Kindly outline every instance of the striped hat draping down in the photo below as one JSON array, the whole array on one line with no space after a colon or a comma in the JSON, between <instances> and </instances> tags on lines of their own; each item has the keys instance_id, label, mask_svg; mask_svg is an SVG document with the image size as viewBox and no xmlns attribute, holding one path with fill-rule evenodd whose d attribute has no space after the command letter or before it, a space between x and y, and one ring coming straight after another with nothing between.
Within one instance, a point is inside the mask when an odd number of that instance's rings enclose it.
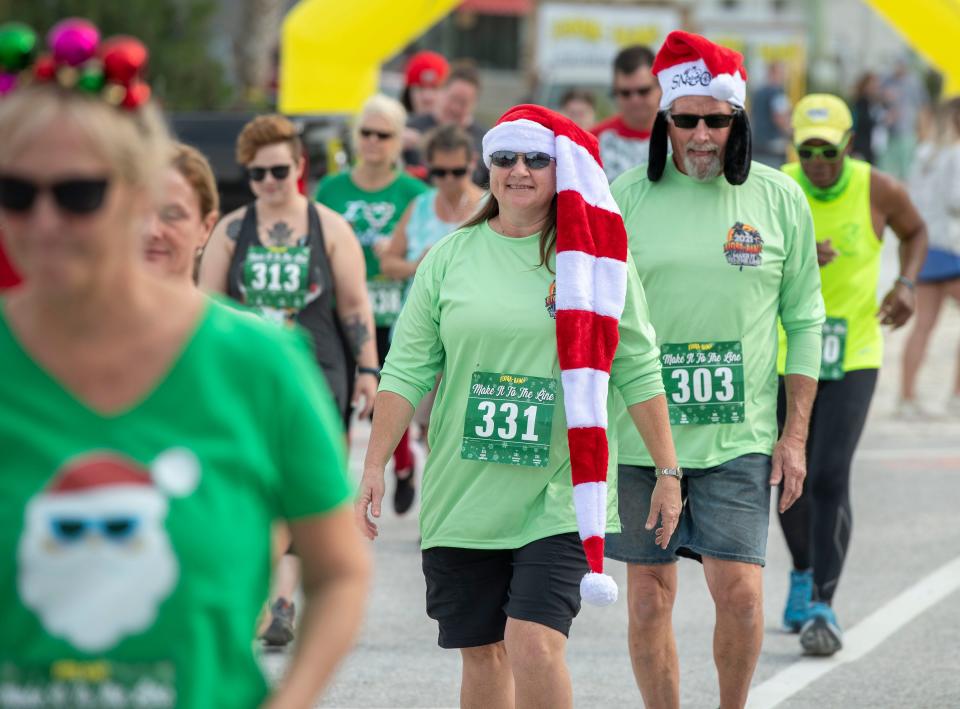
<instances>
[{"instance_id":1,"label":"striped hat draping down","mask_svg":"<svg viewBox=\"0 0 960 709\"><path fill-rule=\"evenodd\" d=\"M607 397L611 367L619 339L618 325L625 301L627 240L624 224L604 173L596 138L562 115L538 105L520 105L508 110L483 139L483 157L488 168L493 151L544 152L556 158L557 204L556 281L556 337L567 424L576 519L590 571L583 577L580 587L583 600L595 605L608 605L617 599L617 585L603 570L607 499Z\"/></svg>"}]
</instances>

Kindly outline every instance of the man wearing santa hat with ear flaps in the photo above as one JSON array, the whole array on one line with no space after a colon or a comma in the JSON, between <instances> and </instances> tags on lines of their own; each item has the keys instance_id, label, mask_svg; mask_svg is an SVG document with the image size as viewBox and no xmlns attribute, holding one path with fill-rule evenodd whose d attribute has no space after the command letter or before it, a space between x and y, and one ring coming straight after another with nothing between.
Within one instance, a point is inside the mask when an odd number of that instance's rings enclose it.
<instances>
[{"instance_id":1,"label":"man wearing santa hat with ear flaps","mask_svg":"<svg viewBox=\"0 0 960 709\"><path fill-rule=\"evenodd\" d=\"M751 160L750 129L744 109L746 78L741 55L693 34L676 31L669 34L652 67L664 93L651 137L650 164L623 174L611 188L626 224L630 247L646 293L660 349L663 376L686 499L678 528L666 550L654 545L644 526L650 492L657 478L651 458L623 412L619 418L620 437L618 482L622 533L609 535L606 555L628 563L629 648L636 678L647 707L679 707L678 660L670 616L677 586L676 558L683 555L700 560L716 607L715 651L721 707L744 706L763 636L762 589L771 487L784 480L783 510L800 495L805 472L805 441L820 363L821 326L824 318L812 220L803 192L781 173ZM777 440L777 317L787 331L787 417L783 435Z\"/></svg>"}]
</instances>

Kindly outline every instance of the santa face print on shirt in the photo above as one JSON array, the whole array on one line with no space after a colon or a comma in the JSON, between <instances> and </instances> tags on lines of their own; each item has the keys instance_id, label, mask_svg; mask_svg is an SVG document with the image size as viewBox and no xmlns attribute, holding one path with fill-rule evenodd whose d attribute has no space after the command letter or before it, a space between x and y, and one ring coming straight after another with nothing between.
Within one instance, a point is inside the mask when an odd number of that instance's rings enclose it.
<instances>
[{"instance_id":1,"label":"santa face print on shirt","mask_svg":"<svg viewBox=\"0 0 960 709\"><path fill-rule=\"evenodd\" d=\"M148 469L121 455L108 452L89 453L66 462L49 486L35 495L27 505L24 526L18 546L18 591L25 606L34 612L49 635L62 638L77 648L90 653L109 649L126 637L144 631L154 623L159 605L169 596L179 579L179 565L165 527L169 506L168 497L190 495L199 481L199 464L194 454L184 449L171 449L157 458Z\"/></svg>"}]
</instances>

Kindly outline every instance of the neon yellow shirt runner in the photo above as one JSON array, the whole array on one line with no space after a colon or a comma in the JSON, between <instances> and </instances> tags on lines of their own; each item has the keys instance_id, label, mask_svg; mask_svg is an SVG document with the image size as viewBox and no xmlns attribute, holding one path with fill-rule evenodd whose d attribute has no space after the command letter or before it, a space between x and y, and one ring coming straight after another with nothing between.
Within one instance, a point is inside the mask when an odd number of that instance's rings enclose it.
<instances>
[{"instance_id":1,"label":"neon yellow shirt runner","mask_svg":"<svg viewBox=\"0 0 960 709\"><path fill-rule=\"evenodd\" d=\"M432 414L429 435L430 453L424 468L420 520L423 549L440 546L488 549L512 549L549 536L576 531L567 431L556 343L554 273L539 264L539 237L505 238L485 224L458 230L435 244L419 266L383 369L380 390L399 394L415 406L434 385L436 373L443 373ZM663 393L657 350L640 280L630 265L625 309L620 322L620 339L609 382L630 405ZM609 445L607 531L619 531L616 494L616 428L611 426Z\"/></svg>"},{"instance_id":2,"label":"neon yellow shirt runner","mask_svg":"<svg viewBox=\"0 0 960 709\"><path fill-rule=\"evenodd\" d=\"M777 317L781 317L791 333L789 371L815 378L819 370L823 313L812 223L801 189L780 172L754 162L747 182L732 187L723 176L707 182L697 182L680 172L670 158L660 182L649 181L645 166L628 171L611 188L624 217L632 254L646 293L660 351L672 431L681 466L705 469L749 453L771 454L777 437L776 400ZM621 463L649 466L653 463L626 410L619 414Z\"/></svg>"},{"instance_id":3,"label":"neon yellow shirt runner","mask_svg":"<svg viewBox=\"0 0 960 709\"><path fill-rule=\"evenodd\" d=\"M799 163L789 163L782 169L803 188L812 212L817 242L829 240L838 254L834 260L820 269L823 295L827 318L824 325L823 354L820 378L824 380L841 379L846 371L880 368L883 355L883 340L879 321L876 316L878 306L876 295L880 272L882 241L874 232L870 203L870 163L846 157L846 164L837 185L839 194L831 200L818 198L817 191L803 173ZM778 361L778 371L783 374L785 361L782 353ZM781 330L781 347L786 340Z\"/></svg>"}]
</instances>

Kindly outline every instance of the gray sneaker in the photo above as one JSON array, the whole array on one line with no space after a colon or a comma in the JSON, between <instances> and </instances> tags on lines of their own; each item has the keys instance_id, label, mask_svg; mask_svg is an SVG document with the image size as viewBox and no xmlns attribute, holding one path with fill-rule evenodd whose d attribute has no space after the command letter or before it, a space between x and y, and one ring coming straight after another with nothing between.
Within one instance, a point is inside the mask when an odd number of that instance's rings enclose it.
<instances>
[{"instance_id":1,"label":"gray sneaker","mask_svg":"<svg viewBox=\"0 0 960 709\"><path fill-rule=\"evenodd\" d=\"M284 649L294 638L295 604L279 597L271 608L272 621L262 636L265 647L273 649Z\"/></svg>"}]
</instances>

